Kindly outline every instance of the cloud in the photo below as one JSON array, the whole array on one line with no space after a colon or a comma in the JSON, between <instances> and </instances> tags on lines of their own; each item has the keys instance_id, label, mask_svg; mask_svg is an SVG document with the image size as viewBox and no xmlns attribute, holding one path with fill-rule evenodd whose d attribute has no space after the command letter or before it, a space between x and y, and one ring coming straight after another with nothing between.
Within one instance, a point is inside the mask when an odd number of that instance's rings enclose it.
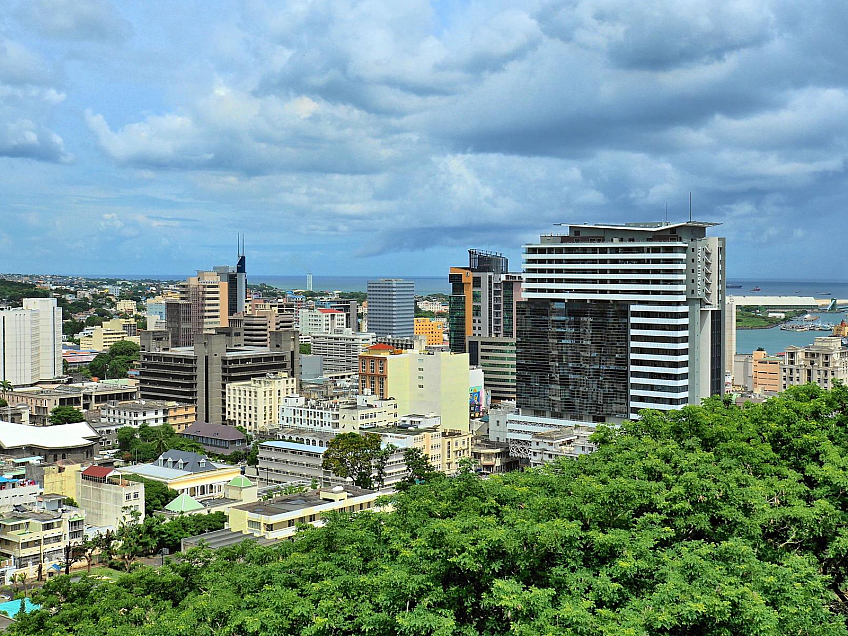
<instances>
[{"instance_id":1,"label":"cloud","mask_svg":"<svg viewBox=\"0 0 848 636\"><path fill-rule=\"evenodd\" d=\"M133 32L130 22L121 17L110 2L106 0L27 0L18 7L17 17L25 25L43 37L83 41L120 42L129 38Z\"/></svg>"},{"instance_id":2,"label":"cloud","mask_svg":"<svg viewBox=\"0 0 848 636\"><path fill-rule=\"evenodd\" d=\"M42 161L61 163L67 163L72 160L72 156L66 152L62 138L49 130L29 120L22 119L0 126L0 157L36 159Z\"/></svg>"}]
</instances>

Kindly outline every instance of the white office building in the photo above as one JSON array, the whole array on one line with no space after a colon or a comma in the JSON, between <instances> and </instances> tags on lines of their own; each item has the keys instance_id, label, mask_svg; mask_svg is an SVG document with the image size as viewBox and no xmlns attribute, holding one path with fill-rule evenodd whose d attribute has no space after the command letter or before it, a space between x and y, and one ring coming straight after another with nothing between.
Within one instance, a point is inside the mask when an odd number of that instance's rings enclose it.
<instances>
[{"instance_id":1,"label":"white office building","mask_svg":"<svg viewBox=\"0 0 848 636\"><path fill-rule=\"evenodd\" d=\"M0 380L8 381L17 386L30 385L42 380L54 379L62 375L62 351L61 347L62 327L62 311L54 298L23 298L23 308L0 311Z\"/></svg>"},{"instance_id":2,"label":"white office building","mask_svg":"<svg viewBox=\"0 0 848 636\"><path fill-rule=\"evenodd\" d=\"M523 302L518 304L516 357L518 406L528 415L599 422L636 417L641 409L672 410L724 392L724 346L725 274L724 239L705 235L715 224L693 221L678 223L638 223L586 225L568 225L566 234L543 235L538 243L524 245Z\"/></svg>"},{"instance_id":3,"label":"white office building","mask_svg":"<svg viewBox=\"0 0 848 636\"><path fill-rule=\"evenodd\" d=\"M341 333L320 333L311 335L311 355L321 355L323 362L323 373L348 373L353 374L357 372L359 363L359 355L364 352L366 348L374 344L376 340L375 334L370 332L356 332L350 329L346 329Z\"/></svg>"}]
</instances>

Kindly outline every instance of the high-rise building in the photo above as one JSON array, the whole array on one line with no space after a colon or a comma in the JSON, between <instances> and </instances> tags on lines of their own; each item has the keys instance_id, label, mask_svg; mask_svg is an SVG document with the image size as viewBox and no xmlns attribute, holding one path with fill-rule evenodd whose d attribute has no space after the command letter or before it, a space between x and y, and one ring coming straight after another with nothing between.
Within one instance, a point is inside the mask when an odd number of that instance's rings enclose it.
<instances>
[{"instance_id":1,"label":"high-rise building","mask_svg":"<svg viewBox=\"0 0 848 636\"><path fill-rule=\"evenodd\" d=\"M222 329L225 333L201 334L196 338L193 347L168 348L167 340L151 348L146 341L142 346L139 379L140 394L143 399L170 400L197 405L197 420L222 425L226 420L226 386L233 382L245 381L268 374L285 373L294 378L299 377L300 357L298 336L293 330L271 332L270 347L248 347L241 345L236 337Z\"/></svg>"},{"instance_id":2,"label":"high-rise building","mask_svg":"<svg viewBox=\"0 0 848 636\"><path fill-rule=\"evenodd\" d=\"M725 278L724 239L706 236L707 229L717 224L690 221L681 223L629 223L618 225L569 225L567 235L543 235L538 243L524 245L524 300L518 304L516 357L518 405L525 415L595 422L616 421L636 417L641 409L672 410L724 391L724 344Z\"/></svg>"},{"instance_id":3,"label":"high-rise building","mask_svg":"<svg viewBox=\"0 0 848 636\"><path fill-rule=\"evenodd\" d=\"M368 331L375 333L378 337L383 336L410 337L414 335L414 281L401 279L380 279L368 281L367 297L368 307Z\"/></svg>"},{"instance_id":4,"label":"high-rise building","mask_svg":"<svg viewBox=\"0 0 848 636\"><path fill-rule=\"evenodd\" d=\"M340 333L328 333L312 334L311 339L311 353L322 357L322 372L329 374L341 373L356 374L359 365L358 357L369 346L375 343L375 335L370 332L355 332L350 329L345 329Z\"/></svg>"},{"instance_id":5,"label":"high-rise building","mask_svg":"<svg viewBox=\"0 0 848 636\"><path fill-rule=\"evenodd\" d=\"M30 385L42 380L54 379L62 374L62 350L61 346L62 326L62 311L55 298L25 298L22 308L0 311L0 380L11 382L14 385Z\"/></svg>"},{"instance_id":6,"label":"high-rise building","mask_svg":"<svg viewBox=\"0 0 848 636\"><path fill-rule=\"evenodd\" d=\"M521 273L508 273L508 259L501 254L471 249L469 253L469 266L450 268L449 279L451 291L449 302L448 328L451 351L458 353L467 352L466 338L470 336L515 338L515 305L521 298Z\"/></svg>"},{"instance_id":7,"label":"high-rise building","mask_svg":"<svg viewBox=\"0 0 848 636\"><path fill-rule=\"evenodd\" d=\"M443 430L469 431L469 405L471 394L468 354L456 354L446 351L403 351L384 344L376 344L368 348L359 358L359 389L361 394L371 394L383 399L394 398L397 403L399 416L411 414L434 414L440 416ZM478 383L478 392L483 390Z\"/></svg>"},{"instance_id":8,"label":"high-rise building","mask_svg":"<svg viewBox=\"0 0 848 636\"><path fill-rule=\"evenodd\" d=\"M189 302L191 331L194 336L204 333L214 333L216 328L229 326L229 286L225 276L217 271L206 271L198 270L197 275L189 277L186 281L180 283L180 301Z\"/></svg>"}]
</instances>

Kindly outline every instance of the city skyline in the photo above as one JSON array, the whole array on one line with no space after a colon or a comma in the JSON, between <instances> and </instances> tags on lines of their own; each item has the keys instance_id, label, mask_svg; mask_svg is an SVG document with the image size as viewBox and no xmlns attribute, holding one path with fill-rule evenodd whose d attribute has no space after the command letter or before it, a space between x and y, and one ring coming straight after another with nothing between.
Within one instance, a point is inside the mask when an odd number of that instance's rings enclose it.
<instances>
[{"instance_id":1,"label":"city skyline","mask_svg":"<svg viewBox=\"0 0 848 636\"><path fill-rule=\"evenodd\" d=\"M354 272L363 276L440 274L469 246L502 252L517 264L522 245L558 223L653 221L686 219L691 191L695 218L720 222L728 243L728 272L738 278L771 277L778 262L785 279L831 279L848 265L848 238L836 231L846 205L845 170L848 148L841 127L848 109L844 30L848 8L841 4L796 6L776 1L692 4L673 0L637 6L617 0L583 0L566 6L544 0L479 5L457 2L361 3L222 3L211 13L202 2L122 4L101 0L6 2L0 11L0 194L0 241L9 271L139 274L185 273L232 253L235 232L246 232L253 272ZM828 253L826 271L808 255Z\"/></svg>"}]
</instances>

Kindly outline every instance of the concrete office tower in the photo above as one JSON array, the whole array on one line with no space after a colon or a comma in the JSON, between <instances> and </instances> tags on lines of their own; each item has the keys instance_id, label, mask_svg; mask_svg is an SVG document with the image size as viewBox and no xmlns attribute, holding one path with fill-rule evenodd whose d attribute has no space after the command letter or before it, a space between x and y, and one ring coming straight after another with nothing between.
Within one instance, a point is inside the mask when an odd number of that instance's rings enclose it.
<instances>
[{"instance_id":1,"label":"concrete office tower","mask_svg":"<svg viewBox=\"0 0 848 636\"><path fill-rule=\"evenodd\" d=\"M307 273L306 278L306 287L307 291L313 291L313 276L311 273Z\"/></svg>"},{"instance_id":2,"label":"concrete office tower","mask_svg":"<svg viewBox=\"0 0 848 636\"><path fill-rule=\"evenodd\" d=\"M469 267L450 267L449 280L451 287L451 295L449 301L448 328L451 352L462 353L467 351L466 338L476 336L488 338L495 337L515 338L515 303L521 299L521 273L508 273L508 259L501 254L471 249L469 253Z\"/></svg>"},{"instance_id":3,"label":"concrete office tower","mask_svg":"<svg viewBox=\"0 0 848 636\"><path fill-rule=\"evenodd\" d=\"M247 347L240 343L244 339L230 328L214 334L202 334L196 337L193 347L168 348L167 335L163 331L164 340L152 347L146 332L142 345L139 379L140 396L145 399L169 400L197 405L197 420L222 425L226 420L226 384L245 381L268 374L285 373L294 378L300 377L300 357L298 336L294 330L270 332L270 347Z\"/></svg>"},{"instance_id":4,"label":"concrete office tower","mask_svg":"<svg viewBox=\"0 0 848 636\"><path fill-rule=\"evenodd\" d=\"M11 382L14 385L28 385L43 380L53 379L62 375L62 352L61 347L62 325L62 311L54 298L23 298L23 308L0 311L0 380Z\"/></svg>"},{"instance_id":5,"label":"concrete office tower","mask_svg":"<svg viewBox=\"0 0 848 636\"><path fill-rule=\"evenodd\" d=\"M367 296L368 304L368 330L379 336L412 337L414 333L414 281L399 279L381 279L368 282Z\"/></svg>"},{"instance_id":6,"label":"concrete office tower","mask_svg":"<svg viewBox=\"0 0 848 636\"><path fill-rule=\"evenodd\" d=\"M560 418L593 422L618 421L635 417L642 408L672 410L724 391L725 353L724 344L725 278L724 238L706 237L707 229L717 224L691 221L682 223L630 223L619 225L569 225L567 235L543 235L538 243L524 245L524 300L518 304L516 357L518 405L525 415Z\"/></svg>"}]
</instances>

